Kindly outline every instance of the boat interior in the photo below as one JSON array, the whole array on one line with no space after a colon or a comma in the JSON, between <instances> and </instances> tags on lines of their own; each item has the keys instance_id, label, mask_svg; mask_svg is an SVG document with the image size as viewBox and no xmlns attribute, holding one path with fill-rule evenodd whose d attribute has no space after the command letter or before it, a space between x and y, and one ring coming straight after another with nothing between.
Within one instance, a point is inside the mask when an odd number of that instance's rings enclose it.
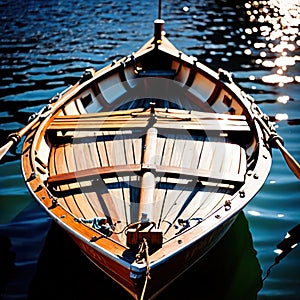
<instances>
[{"instance_id":1,"label":"boat interior","mask_svg":"<svg viewBox=\"0 0 300 300\"><path fill-rule=\"evenodd\" d=\"M83 87L67 101L50 120L44 130L43 138L40 138L35 161L37 169L49 190L62 206L76 218L91 226L96 225L89 220L100 220L99 231L119 243L132 247L136 246L141 240L135 233L137 228L143 229L151 244L161 247L169 240L202 223L221 207L228 202L244 183L247 171L251 166L257 142L244 109L225 85L216 80L197 62L181 53L169 54L170 50L158 51L146 47L143 55L135 57L131 56L99 73L87 72L82 79Z\"/></svg>"}]
</instances>

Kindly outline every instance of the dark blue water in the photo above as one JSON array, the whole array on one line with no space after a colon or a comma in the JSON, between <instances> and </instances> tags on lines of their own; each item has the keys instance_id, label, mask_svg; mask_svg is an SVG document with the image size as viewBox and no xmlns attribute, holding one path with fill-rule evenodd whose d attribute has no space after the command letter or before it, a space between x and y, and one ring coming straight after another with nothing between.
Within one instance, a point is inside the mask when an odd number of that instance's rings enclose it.
<instances>
[{"instance_id":1,"label":"dark blue water","mask_svg":"<svg viewBox=\"0 0 300 300\"><path fill-rule=\"evenodd\" d=\"M31 114L41 108L54 95L77 81L87 67L101 68L121 55L127 55L135 51L152 36L153 28L152 22L157 16L157 1L88 1L30 0L0 1L0 145L4 143L8 134L22 128ZM230 1L208 0L172 1L162 1L162 16L166 22L165 28L168 37L178 48L200 60L215 70L220 67L233 73L235 81L256 100L265 113L275 121L278 132L284 139L286 147L296 159L300 161L299 135L300 131L300 39L299 35L300 5L297 0L275 1ZM279 151L274 149L272 170L262 190L245 209L226 236L208 256L166 290L158 299L226 299L295 300L300 298L300 247L295 247L271 272L269 277L262 283L262 279L276 255L273 251L288 231L300 222L300 189L299 182L288 168ZM0 165L0 291L4 299L130 299L125 292L99 271L85 258L59 228L54 225L32 199L25 186L20 171L20 145L4 158Z\"/></svg>"}]
</instances>

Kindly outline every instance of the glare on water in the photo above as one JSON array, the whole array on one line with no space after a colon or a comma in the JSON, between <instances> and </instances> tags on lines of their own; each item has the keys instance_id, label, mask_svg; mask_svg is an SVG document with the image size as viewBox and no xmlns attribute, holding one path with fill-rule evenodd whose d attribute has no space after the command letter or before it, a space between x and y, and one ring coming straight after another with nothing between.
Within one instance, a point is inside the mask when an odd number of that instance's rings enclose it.
<instances>
[{"instance_id":1,"label":"glare on water","mask_svg":"<svg viewBox=\"0 0 300 300\"><path fill-rule=\"evenodd\" d=\"M256 60L256 63L268 68L272 69L272 73L262 77L262 82L276 84L281 87L289 83L299 80L298 76L293 76L288 73L288 69L293 66L300 60L300 57L294 53L295 49L300 45L299 35L300 15L300 2L297 0L271 0L267 1L252 1L245 4L249 18L253 27L246 28L245 33L251 36L255 35L257 40L253 46L260 51L260 58ZM244 54L251 54L250 49L246 49Z\"/></svg>"}]
</instances>

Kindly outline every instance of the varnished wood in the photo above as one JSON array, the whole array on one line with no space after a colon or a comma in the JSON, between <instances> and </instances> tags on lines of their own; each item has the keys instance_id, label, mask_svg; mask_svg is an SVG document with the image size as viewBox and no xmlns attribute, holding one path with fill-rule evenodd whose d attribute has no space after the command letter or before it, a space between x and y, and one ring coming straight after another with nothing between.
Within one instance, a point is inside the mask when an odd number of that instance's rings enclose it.
<instances>
[{"instance_id":1,"label":"varnished wood","mask_svg":"<svg viewBox=\"0 0 300 300\"><path fill-rule=\"evenodd\" d=\"M141 189L139 207L139 220L141 220L142 216L142 214L145 214L149 220L153 220L153 205L155 201L155 187L156 189L155 177L153 173L149 172L145 172L142 177L141 185Z\"/></svg>"},{"instance_id":2,"label":"varnished wood","mask_svg":"<svg viewBox=\"0 0 300 300\"><path fill-rule=\"evenodd\" d=\"M217 182L236 185L240 184L244 182L244 174L234 174L231 172L228 173L224 172L219 172L208 170L177 167L169 166L156 166L156 171L163 174L167 177L184 178L192 178L196 177L200 181L205 181L209 180L212 182Z\"/></svg>"},{"instance_id":3,"label":"varnished wood","mask_svg":"<svg viewBox=\"0 0 300 300\"><path fill-rule=\"evenodd\" d=\"M101 120L94 118L74 118L63 118L55 119L49 126L48 130L110 130L123 128L145 128L152 121L152 117L140 117L136 118L126 118L122 119L108 118ZM223 131L250 131L250 128L245 120L224 118L220 119L196 119L186 120L188 117L181 118L179 119L163 118L156 117L154 121L155 122L154 127L159 129L160 128L178 130L182 130Z\"/></svg>"},{"instance_id":4,"label":"varnished wood","mask_svg":"<svg viewBox=\"0 0 300 300\"><path fill-rule=\"evenodd\" d=\"M146 135L144 150L143 165L145 168L146 166L149 168L150 168L155 165L156 160L156 156L157 136L158 133L157 129L153 128L149 128Z\"/></svg>"},{"instance_id":5,"label":"varnished wood","mask_svg":"<svg viewBox=\"0 0 300 300\"><path fill-rule=\"evenodd\" d=\"M58 185L66 184L71 182L84 180L88 180L92 178L97 175L105 176L110 176L120 174L130 174L133 172L137 172L141 170L141 164L132 164L130 165L119 165L100 167L86 169L80 170L74 172L64 173L53 175L48 177L47 183L51 185L55 185L60 184Z\"/></svg>"},{"instance_id":6,"label":"varnished wood","mask_svg":"<svg viewBox=\"0 0 300 300\"><path fill-rule=\"evenodd\" d=\"M247 205L264 183L270 169L271 155L266 137L268 130L253 120L260 111L232 82L223 83L217 74L192 58L180 52L162 35L160 41L152 39L134 54L91 74L89 79L80 81L51 102L51 112L36 120L29 131L22 150L22 167L28 188L50 217L66 230L80 248L94 263L122 286L136 299L140 298L147 267L144 259L149 259L151 278L147 287L145 298L150 298L213 247L226 232L240 210ZM147 257L137 251L142 245L127 243L127 233L148 225L147 219L155 229L163 233L163 241L158 249L151 249ZM98 217L107 222L108 228L93 227L91 223L83 223ZM158 90L149 75L157 76L161 85ZM173 91L170 75L175 76L175 87ZM116 89L111 92L104 89L111 86Z\"/></svg>"}]
</instances>

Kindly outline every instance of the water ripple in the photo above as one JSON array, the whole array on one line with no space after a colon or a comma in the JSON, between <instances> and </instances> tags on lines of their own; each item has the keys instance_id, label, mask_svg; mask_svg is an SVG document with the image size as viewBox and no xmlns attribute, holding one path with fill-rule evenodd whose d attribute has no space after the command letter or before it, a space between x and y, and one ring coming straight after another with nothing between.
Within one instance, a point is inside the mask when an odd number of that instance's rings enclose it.
<instances>
[{"instance_id":1,"label":"water ripple","mask_svg":"<svg viewBox=\"0 0 300 300\"><path fill-rule=\"evenodd\" d=\"M30 0L0 1L0 146L4 143L6 136L24 125L32 113L39 110L51 97L77 81L87 67L101 68L120 55L127 55L135 51L152 36L153 29L152 22L157 16L157 7L151 2L134 0L130 1L94 0L86 1ZM282 7L278 7L282 1L233 1L213 0L199 1L195 0L185 1L162 1L162 17L166 20L165 28L168 38L180 49L197 58L216 71L220 67L233 73L234 79L245 92L249 93L276 124L279 134L284 137L285 145L294 157L300 162L300 149L299 145L300 123L299 72L300 68L299 31L299 21L300 9L296 1L287 0ZM264 272L272 262L275 256L273 250L288 230L299 222L299 183L286 165L279 151L274 149L273 154L273 165L267 182L261 191L245 209L246 215L261 266ZM1 220L8 220L19 214L21 221L29 218L33 222L32 214L27 212L20 213L31 200L19 173L20 145L15 154L11 152L0 166L0 176ZM299 289L299 266L300 256L299 249L295 249L271 274L258 295L258 299L268 300L281 299L296 300ZM23 224L14 231L10 225L3 229L22 242ZM226 244L228 251L234 248L231 242ZM26 248L25 254L29 255L30 251ZM25 291L20 291L19 297Z\"/></svg>"}]
</instances>

